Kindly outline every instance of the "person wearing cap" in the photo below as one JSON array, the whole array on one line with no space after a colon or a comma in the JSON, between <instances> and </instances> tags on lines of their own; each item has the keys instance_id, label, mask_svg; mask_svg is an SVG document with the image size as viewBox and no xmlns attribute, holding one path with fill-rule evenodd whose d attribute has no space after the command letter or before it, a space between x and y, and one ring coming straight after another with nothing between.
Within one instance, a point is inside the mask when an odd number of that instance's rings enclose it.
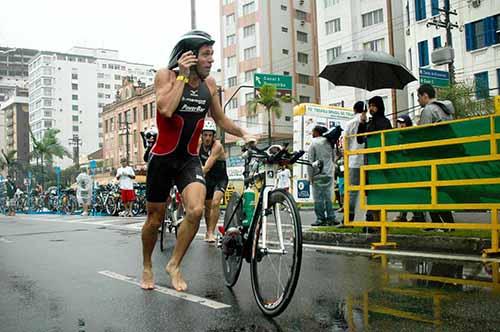
<instances>
[{"instance_id":1,"label":"person wearing cap","mask_svg":"<svg viewBox=\"0 0 500 332\"><path fill-rule=\"evenodd\" d=\"M398 128L404 128L413 126L413 122L409 115L405 114L403 114L397 118L397 124ZM425 217L423 212L415 211L414 213L413 211L413 216L410 222L425 222ZM393 221L400 222L408 222L407 217L408 213L409 212L405 211L404 212L400 212L400 214L393 219Z\"/></svg>"},{"instance_id":2,"label":"person wearing cap","mask_svg":"<svg viewBox=\"0 0 500 332\"><path fill-rule=\"evenodd\" d=\"M347 146L345 148L351 151L362 149L365 148L363 144L358 143L356 136L352 136L357 134L361 115L365 110L365 105L363 101L358 101L353 105L354 117L346 123L344 134L347 138L346 142ZM349 177L348 181L350 186L356 186L360 184L360 168L364 163L364 159L362 154L357 154L355 155L350 155L348 160L349 172ZM349 191L349 221L353 221L355 216L355 212L358 196L358 191Z\"/></svg>"},{"instance_id":3,"label":"person wearing cap","mask_svg":"<svg viewBox=\"0 0 500 332\"><path fill-rule=\"evenodd\" d=\"M311 226L318 226L337 225L335 213L332 200L332 193L334 174L334 151L326 138L322 136L329 130L326 127L318 125L313 128L312 133L313 139L308 151L308 160L312 163L320 160L323 164L323 170L318 174L313 174L313 169L310 165L308 168L308 176L313 188L314 210L317 219Z\"/></svg>"},{"instance_id":4,"label":"person wearing cap","mask_svg":"<svg viewBox=\"0 0 500 332\"><path fill-rule=\"evenodd\" d=\"M173 288L178 291L185 291L188 286L181 273L181 262L198 230L200 220L203 214L206 192L205 180L198 152L199 138L204 126L204 119L209 110L216 124L230 134L242 138L246 142L255 141L255 138L228 118L222 110L215 79L209 76L214 60L214 41L208 33L198 30L193 30L182 36L172 51L167 68L160 69L156 74L154 84L157 108L156 125L158 129L158 137L149 157L146 183L147 219L142 229L143 259L143 268L141 288L148 290L154 289L154 281L151 257L157 240L158 230L164 220L166 199L171 187L175 184L181 193L185 212L185 216L179 228L173 253L165 268L170 277Z\"/></svg>"},{"instance_id":5,"label":"person wearing cap","mask_svg":"<svg viewBox=\"0 0 500 332\"><path fill-rule=\"evenodd\" d=\"M220 210L220 204L222 200L229 181L226 167L225 152L221 143L215 138L216 130L215 122L212 119L206 118L202 133L202 141L199 150L199 157L202 164L202 170L205 177L206 185L205 212L205 219L207 230L205 237L205 241L209 243L215 243L216 239L214 233L219 218Z\"/></svg>"},{"instance_id":6,"label":"person wearing cap","mask_svg":"<svg viewBox=\"0 0 500 332\"><path fill-rule=\"evenodd\" d=\"M132 217L132 206L135 199L134 185L135 173L132 167L128 166L127 158L121 158L121 167L117 171L116 178L119 182L119 186L121 194L121 198L125 208L125 211L120 212L120 216L126 217L124 216Z\"/></svg>"}]
</instances>

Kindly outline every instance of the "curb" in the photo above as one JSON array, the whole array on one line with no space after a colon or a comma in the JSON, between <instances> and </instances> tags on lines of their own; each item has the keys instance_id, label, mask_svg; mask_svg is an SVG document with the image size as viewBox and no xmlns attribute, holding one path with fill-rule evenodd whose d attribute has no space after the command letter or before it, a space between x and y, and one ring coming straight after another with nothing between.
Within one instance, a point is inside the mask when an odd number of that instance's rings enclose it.
<instances>
[{"instance_id":1,"label":"curb","mask_svg":"<svg viewBox=\"0 0 500 332\"><path fill-rule=\"evenodd\" d=\"M446 237L436 236L400 235L388 235L388 241L397 242L397 249L430 252L459 253L460 254L481 254L483 249L487 249L491 248L491 239L455 237L447 236ZM380 234L319 232L307 231L303 233L303 243L330 245L364 248L371 248L371 243L380 241Z\"/></svg>"}]
</instances>

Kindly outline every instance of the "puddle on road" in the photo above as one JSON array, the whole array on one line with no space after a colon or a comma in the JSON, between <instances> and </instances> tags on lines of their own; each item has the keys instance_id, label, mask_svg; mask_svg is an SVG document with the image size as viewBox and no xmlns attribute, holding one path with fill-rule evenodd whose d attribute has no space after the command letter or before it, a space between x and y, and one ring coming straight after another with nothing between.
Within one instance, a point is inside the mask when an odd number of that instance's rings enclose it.
<instances>
[{"instance_id":1,"label":"puddle on road","mask_svg":"<svg viewBox=\"0 0 500 332\"><path fill-rule=\"evenodd\" d=\"M498 262L478 263L444 261L420 259L405 259L389 257L384 254L371 257L372 262L378 266L380 277L377 286L350 294L344 298L334 299L325 295L314 299L314 311L312 319L315 325L312 330L347 331L471 331L481 328L481 332L492 331L500 331L500 317L497 312L500 305L500 267Z\"/></svg>"}]
</instances>

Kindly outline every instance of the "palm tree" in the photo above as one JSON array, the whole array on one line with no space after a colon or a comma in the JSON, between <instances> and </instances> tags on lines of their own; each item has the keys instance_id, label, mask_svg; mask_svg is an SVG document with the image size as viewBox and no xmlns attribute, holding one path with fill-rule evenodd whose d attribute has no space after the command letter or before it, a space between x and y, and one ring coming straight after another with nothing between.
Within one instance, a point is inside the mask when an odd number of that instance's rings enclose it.
<instances>
[{"instance_id":1,"label":"palm tree","mask_svg":"<svg viewBox=\"0 0 500 332\"><path fill-rule=\"evenodd\" d=\"M276 86L268 84L264 84L259 90L257 97L254 99L247 101L247 111L249 115L254 115L257 113L259 105L263 106L267 111L268 119L268 142L271 146L271 113L275 114L277 118L281 117L283 111L282 107L282 103L286 103L297 102L291 95L287 95L281 96L278 92Z\"/></svg>"},{"instance_id":2,"label":"palm tree","mask_svg":"<svg viewBox=\"0 0 500 332\"><path fill-rule=\"evenodd\" d=\"M32 139L33 143L33 150L31 154L32 158L36 158L38 165L38 160L40 160L41 167L41 178L42 186L44 186L44 160L51 166L55 157L62 158L66 156L71 157L70 153L60 144L57 138L57 134L61 131L58 129L50 128L45 131L43 138L39 141L35 138L30 127L30 135Z\"/></svg>"},{"instance_id":3,"label":"palm tree","mask_svg":"<svg viewBox=\"0 0 500 332\"><path fill-rule=\"evenodd\" d=\"M16 150L12 150L5 152L2 148L0 158L0 170L2 170L7 169L7 173L12 176L13 171L18 163L16 158L15 157L15 156L17 152Z\"/></svg>"}]
</instances>

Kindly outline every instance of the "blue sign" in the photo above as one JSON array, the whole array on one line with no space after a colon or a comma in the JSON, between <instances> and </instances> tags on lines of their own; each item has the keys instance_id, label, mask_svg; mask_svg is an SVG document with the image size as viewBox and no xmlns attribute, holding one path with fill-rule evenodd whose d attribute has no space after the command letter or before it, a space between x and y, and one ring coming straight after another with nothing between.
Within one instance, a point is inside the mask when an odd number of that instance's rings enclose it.
<instances>
[{"instance_id":1,"label":"blue sign","mask_svg":"<svg viewBox=\"0 0 500 332\"><path fill-rule=\"evenodd\" d=\"M445 79L449 79L449 73L448 71L444 71L438 70L428 69L420 68L419 71L420 76L423 76L431 78Z\"/></svg>"},{"instance_id":2,"label":"blue sign","mask_svg":"<svg viewBox=\"0 0 500 332\"><path fill-rule=\"evenodd\" d=\"M56 174L56 175L60 175L61 173L61 168L59 166L55 166L54 169L54 170Z\"/></svg>"},{"instance_id":3,"label":"blue sign","mask_svg":"<svg viewBox=\"0 0 500 332\"><path fill-rule=\"evenodd\" d=\"M244 166L244 160L239 156L232 156L227 159L227 166L229 167L233 167Z\"/></svg>"},{"instance_id":4,"label":"blue sign","mask_svg":"<svg viewBox=\"0 0 500 332\"><path fill-rule=\"evenodd\" d=\"M91 160L89 163L89 166L91 170L93 170L97 168L97 164L95 160Z\"/></svg>"},{"instance_id":5,"label":"blue sign","mask_svg":"<svg viewBox=\"0 0 500 332\"><path fill-rule=\"evenodd\" d=\"M310 198L311 194L310 189L310 184L309 180L298 180L297 183L297 197L300 198Z\"/></svg>"}]
</instances>

